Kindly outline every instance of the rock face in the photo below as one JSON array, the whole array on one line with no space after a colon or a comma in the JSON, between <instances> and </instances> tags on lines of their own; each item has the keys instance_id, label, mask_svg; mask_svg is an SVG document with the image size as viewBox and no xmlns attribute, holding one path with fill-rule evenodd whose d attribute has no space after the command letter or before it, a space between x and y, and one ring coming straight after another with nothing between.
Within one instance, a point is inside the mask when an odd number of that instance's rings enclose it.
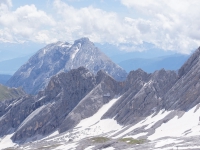
<instances>
[{"instance_id":1,"label":"rock face","mask_svg":"<svg viewBox=\"0 0 200 150\"><path fill-rule=\"evenodd\" d=\"M73 128L76 125L82 120L89 117L93 116L103 105L107 103L117 95L119 95L120 94L123 87L123 86L108 75L102 71L100 71L97 73L96 80L96 85L93 90L84 97L81 101L71 112L65 119L59 128L59 132L63 132Z\"/></svg>"},{"instance_id":2,"label":"rock face","mask_svg":"<svg viewBox=\"0 0 200 150\"><path fill-rule=\"evenodd\" d=\"M38 93L38 91L42 90L48 83L51 77L56 74L60 72L67 72L72 69L75 69L81 66L83 66L88 69L95 74L100 70L102 70L106 72L114 78L120 81L125 79L127 74L123 69L114 63L105 55L97 48L95 46L88 38L82 38L77 40L72 44L59 42L52 44L50 44L45 47L37 52L34 56L30 58L28 62L21 67L11 78L7 83L8 86L13 87L22 87L27 93L34 94Z\"/></svg>"},{"instance_id":3,"label":"rock face","mask_svg":"<svg viewBox=\"0 0 200 150\"><path fill-rule=\"evenodd\" d=\"M0 130L0 136L6 135L12 131L15 132L12 138L15 142L16 141L23 143L29 138L30 139L37 135L45 136L53 132L58 129L62 132L67 130L71 128L75 125L80 122L80 120L92 115L102 106L107 103L116 95L120 93L123 86L112 78L103 71L99 71L96 76L83 67L81 67L75 70L73 69L66 73L62 72L52 77L44 91L39 92L37 96L25 96L14 100L10 102L4 101L8 103L4 107L4 113L0 116L4 116L0 120L0 126L2 127Z\"/></svg>"},{"instance_id":4,"label":"rock face","mask_svg":"<svg viewBox=\"0 0 200 150\"><path fill-rule=\"evenodd\" d=\"M173 71L159 70L151 74L149 74L139 69L135 71L130 72L125 81L116 81L113 77L102 70L98 71L96 75L92 73L87 69L83 67L79 67L78 69L73 69L66 73L62 72L52 77L44 90L39 92L36 96L25 96L7 101L3 101L0 107L0 138L11 132L14 132L12 139L13 141L21 143L27 142L27 140L38 140L39 137L45 137L54 132L57 131L62 134L65 141L65 136L74 136L71 134L76 134L77 137L84 133L77 128L81 128L78 124L85 119L91 118L97 114L101 117L98 120L82 131L90 135L90 127L96 124L94 131L105 135L114 136L119 136L125 130L131 127L130 131L125 132L123 135L132 134L143 132L147 136L152 135L156 130L158 128L178 116L180 120L182 115L196 106L195 111L197 111L200 105L200 49L197 49L196 51L177 73ZM111 134L109 132L99 132L102 119L103 121L110 119L117 129L122 129L118 126L126 127L119 131ZM158 116L157 121L151 121L155 119L154 116ZM183 131L184 135L189 132L189 130ZM107 109L101 110L105 105ZM139 127L139 122L144 125ZM196 118L198 118L200 114L196 114ZM113 100L117 100L112 105ZM146 120L150 117L150 121ZM137 125L133 130L133 128L136 124Z\"/></svg>"},{"instance_id":5,"label":"rock face","mask_svg":"<svg viewBox=\"0 0 200 150\"><path fill-rule=\"evenodd\" d=\"M12 137L13 141L24 142L28 139L34 140L35 136L39 135L41 136L45 136L57 130L61 133L72 129L82 120L92 116L103 106L115 97L122 95L120 99L112 106L102 118L115 118L119 124L127 125L134 123L140 120L140 118L145 117L152 113L154 109L162 99L164 94L169 90L176 80L177 76L175 72L162 70L158 71L153 74L148 74L141 70L132 71L128 76L127 80L123 82L119 82L114 79L103 71L99 71L96 76L86 69L81 67L66 73L62 72L52 77L46 88L35 96L26 96L15 100L9 103L9 107L7 107L3 117L0 120L0 124L2 127L0 131L0 135L2 136L9 133L11 129L15 132Z\"/></svg>"},{"instance_id":6,"label":"rock face","mask_svg":"<svg viewBox=\"0 0 200 150\"><path fill-rule=\"evenodd\" d=\"M20 124L16 129L15 133L12 137L14 141L21 141L34 136L35 135L39 134L44 136L56 130L61 123L62 123L64 119L89 92L95 87L96 81L94 75L86 69L81 67L76 70L72 70L67 73L61 73L53 77L44 91L40 92L37 96L33 97L33 101L31 101L27 106L31 111L27 112L29 116L23 119L19 120ZM16 106L14 106L9 110L11 110L19 106L20 108L20 104ZM24 111L20 109L20 113Z\"/></svg>"},{"instance_id":7,"label":"rock face","mask_svg":"<svg viewBox=\"0 0 200 150\"><path fill-rule=\"evenodd\" d=\"M176 83L168 92L165 96L165 101L163 101L163 107L170 110L178 109L181 110L186 111L198 104L200 103L200 57L200 48L198 48L193 54L178 71L179 79Z\"/></svg>"},{"instance_id":8,"label":"rock face","mask_svg":"<svg viewBox=\"0 0 200 150\"><path fill-rule=\"evenodd\" d=\"M115 104L114 106L110 108L108 112L105 114L103 118L111 118L115 117L116 120L121 124L126 125L135 123L157 111L161 109L159 106L162 101L164 97L166 92L168 92L177 80L177 74L173 71L169 71L161 70L157 71L152 74L148 74L141 70L135 70L137 71L132 71L128 76L128 78L124 85L129 86L124 89L127 89L120 99Z\"/></svg>"}]
</instances>

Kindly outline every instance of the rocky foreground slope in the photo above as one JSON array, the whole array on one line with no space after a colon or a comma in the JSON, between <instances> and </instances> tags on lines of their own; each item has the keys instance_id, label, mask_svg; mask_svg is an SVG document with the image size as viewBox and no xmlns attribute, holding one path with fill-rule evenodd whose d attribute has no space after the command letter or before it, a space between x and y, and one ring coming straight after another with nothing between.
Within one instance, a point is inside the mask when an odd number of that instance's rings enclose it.
<instances>
[{"instance_id":1,"label":"rocky foreground slope","mask_svg":"<svg viewBox=\"0 0 200 150\"><path fill-rule=\"evenodd\" d=\"M35 96L25 96L17 99L7 104L6 111L0 116L0 138L1 136L0 145L8 143L15 149L75 149L80 150L84 149L88 150L107 149L169 149L199 149L200 126L199 122L200 110L200 91L200 47L195 52L181 68L178 72L161 70L148 74L141 70L131 71L125 81L121 82L115 80L109 75L103 71L100 71L95 75L87 69L83 67L78 68L65 73L60 73L52 77L46 88Z\"/></svg>"},{"instance_id":2,"label":"rocky foreground slope","mask_svg":"<svg viewBox=\"0 0 200 150\"><path fill-rule=\"evenodd\" d=\"M47 85L51 77L56 74L60 72L67 72L72 69L76 69L79 67L83 66L95 74L100 70L102 70L106 72L110 75L115 79L119 81L125 80L127 73L120 67L114 63L104 54L87 38L82 38L77 40L72 44L65 42L59 42L48 45L40 50L33 56L29 59L27 63L22 66L10 79L7 83L8 86L13 87L21 87L28 93L33 94L37 94L39 91L44 89Z\"/></svg>"}]
</instances>

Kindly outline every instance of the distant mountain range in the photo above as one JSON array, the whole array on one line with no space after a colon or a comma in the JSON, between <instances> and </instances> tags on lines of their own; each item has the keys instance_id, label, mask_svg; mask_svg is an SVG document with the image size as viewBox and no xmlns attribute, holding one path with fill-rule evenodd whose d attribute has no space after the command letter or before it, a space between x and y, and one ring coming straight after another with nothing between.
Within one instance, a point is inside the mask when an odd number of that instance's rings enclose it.
<instances>
[{"instance_id":1,"label":"distant mountain range","mask_svg":"<svg viewBox=\"0 0 200 150\"><path fill-rule=\"evenodd\" d=\"M28 56L14 58L6 60L0 62L0 74L8 75L12 75L25 63L26 63L31 56L30 55L26 55Z\"/></svg>"},{"instance_id":2,"label":"distant mountain range","mask_svg":"<svg viewBox=\"0 0 200 150\"><path fill-rule=\"evenodd\" d=\"M0 149L8 148L11 149L29 149L33 150L42 149L65 149L69 150L74 149L90 149L95 150L102 149L136 149L140 150L149 149L177 149L177 147L184 149L199 149L200 145L199 141L200 135L200 121L199 117L200 111L200 48L197 49L181 67L177 71L173 71L162 69L149 74L141 69L130 71L127 76L125 71L100 52L88 38L82 38L71 44L64 42L59 42L48 45L36 53L27 63L22 66L7 83L23 87L29 92L36 95L23 94L23 92L16 97L4 97L0 102ZM0 92L7 93L14 89L1 86Z\"/></svg>"},{"instance_id":3,"label":"distant mountain range","mask_svg":"<svg viewBox=\"0 0 200 150\"><path fill-rule=\"evenodd\" d=\"M120 45L120 44L116 46L108 43L103 44L95 43L96 46L117 64L123 61L124 61L137 58L146 59L152 59L156 58L165 57L171 56L176 54L176 52L172 51L166 51L162 49L157 48L156 46L149 43L145 43L142 45L135 46L133 45ZM129 49L128 50L121 48L124 46L129 47Z\"/></svg>"},{"instance_id":4,"label":"distant mountain range","mask_svg":"<svg viewBox=\"0 0 200 150\"><path fill-rule=\"evenodd\" d=\"M2 85L6 84L6 83L11 77L11 75L8 75L0 74L0 84L4 84Z\"/></svg>"},{"instance_id":5,"label":"distant mountain range","mask_svg":"<svg viewBox=\"0 0 200 150\"><path fill-rule=\"evenodd\" d=\"M136 58L123 61L119 63L118 64L124 69L128 72L139 69L139 68L149 73L153 73L156 70L164 69L169 70L175 70L175 71L179 69L185 62L189 57L189 55L173 54L175 55L164 56L162 57L152 58L146 59L148 58Z\"/></svg>"},{"instance_id":6,"label":"distant mountain range","mask_svg":"<svg viewBox=\"0 0 200 150\"><path fill-rule=\"evenodd\" d=\"M139 51L125 51L120 49L120 45L117 46L106 43L104 44L100 44L96 43L96 44L105 54L111 58L111 60L120 66L128 72L132 71L133 70L141 69L149 73L153 73L155 71L163 68L167 70L178 70L190 56L191 55L185 55L176 53L172 51L165 51L161 49L156 48L154 45L148 43L144 43L142 47L140 46L133 47Z\"/></svg>"}]
</instances>

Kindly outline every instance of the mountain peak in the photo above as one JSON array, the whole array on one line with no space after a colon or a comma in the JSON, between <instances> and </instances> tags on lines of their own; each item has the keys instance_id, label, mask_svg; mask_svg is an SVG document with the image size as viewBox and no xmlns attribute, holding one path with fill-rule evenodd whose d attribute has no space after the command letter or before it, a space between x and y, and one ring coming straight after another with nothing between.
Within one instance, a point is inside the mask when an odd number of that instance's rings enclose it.
<instances>
[{"instance_id":1,"label":"mountain peak","mask_svg":"<svg viewBox=\"0 0 200 150\"><path fill-rule=\"evenodd\" d=\"M27 93L35 94L46 86L52 76L60 72L67 72L73 69L76 69L82 66L86 68L94 74L96 74L99 70L103 70L117 80L124 80L127 74L125 70L124 70L116 64L114 63L93 44L88 38L84 37L75 41L73 45L65 42L59 42L47 45L47 46L40 50L33 56L29 60L29 61L20 68L11 78L7 83L8 86L17 87L22 86Z\"/></svg>"},{"instance_id":2,"label":"mountain peak","mask_svg":"<svg viewBox=\"0 0 200 150\"><path fill-rule=\"evenodd\" d=\"M112 77L102 70L100 70L99 72L98 70L96 77L97 83L99 83L103 80L107 79L114 80Z\"/></svg>"},{"instance_id":3,"label":"mountain peak","mask_svg":"<svg viewBox=\"0 0 200 150\"><path fill-rule=\"evenodd\" d=\"M89 42L90 42L89 38L85 37L83 37L79 39L74 41L74 44L80 43L83 44Z\"/></svg>"}]
</instances>

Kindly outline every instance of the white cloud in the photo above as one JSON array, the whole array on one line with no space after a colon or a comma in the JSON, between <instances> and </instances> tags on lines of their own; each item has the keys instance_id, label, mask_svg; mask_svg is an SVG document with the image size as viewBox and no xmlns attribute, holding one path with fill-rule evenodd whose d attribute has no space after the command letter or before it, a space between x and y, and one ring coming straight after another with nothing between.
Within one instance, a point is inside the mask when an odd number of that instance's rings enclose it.
<instances>
[{"instance_id":1,"label":"white cloud","mask_svg":"<svg viewBox=\"0 0 200 150\"><path fill-rule=\"evenodd\" d=\"M59 30L62 29L62 32L66 33L71 37L76 38L84 36L87 36L91 38L96 42L106 42L104 41L114 42L119 41L122 36L122 34L126 34L126 30L123 29L123 24L119 18L116 13L111 12L107 12L97 8L95 8L91 6L79 9L75 9L75 8L66 4L59 0L54 1L54 6L60 18L58 25Z\"/></svg>"},{"instance_id":2,"label":"white cloud","mask_svg":"<svg viewBox=\"0 0 200 150\"><path fill-rule=\"evenodd\" d=\"M129 8L137 10L141 16L143 16L148 19L151 28L151 32L141 37L142 39L152 43L164 49L170 49L180 51L184 53L188 53L193 49L197 48L198 45L200 45L200 15L199 17L200 11L199 7L200 5L200 1L196 0L164 0L160 1L154 0L139 0L141 1L135 0L121 0L121 3ZM139 25L140 30L141 25Z\"/></svg>"},{"instance_id":3,"label":"white cloud","mask_svg":"<svg viewBox=\"0 0 200 150\"><path fill-rule=\"evenodd\" d=\"M46 28L50 27L55 25L55 21L43 11L39 10L34 6L36 5L28 5L22 6L13 11L9 8L13 5L12 4L9 0L8 2L0 3L0 10L1 12L0 17L1 37L0 41L7 42L22 42L30 40L33 41L41 42L41 41L37 41L37 34ZM44 42L49 42L50 41L46 41Z\"/></svg>"},{"instance_id":4,"label":"white cloud","mask_svg":"<svg viewBox=\"0 0 200 150\"><path fill-rule=\"evenodd\" d=\"M193 0L189 1L185 0L164 0L160 1L152 0L121 0L121 3L131 9L137 10L137 14L134 18L119 15L120 12L110 12L91 6L80 8L79 9L69 5L61 0L54 0L53 2L52 15L48 14L41 10L38 10L35 5L28 5L22 6L12 11L12 4L11 0L0 0L0 41L7 42L17 42L30 41L46 43L54 42L58 40L71 42L80 37L89 37L94 42L107 42L116 44L119 43L131 45L130 48L136 47L144 42L152 43L153 44L160 48L168 50L175 50L183 53L187 53L196 48L200 42L200 10L198 7L200 3L198 0Z\"/></svg>"},{"instance_id":5,"label":"white cloud","mask_svg":"<svg viewBox=\"0 0 200 150\"><path fill-rule=\"evenodd\" d=\"M60 40L63 40L63 38L66 40L70 40L69 37L73 40L80 37L87 36L95 42L107 42L116 44L121 43L127 43L140 44L142 43L140 30L142 30L142 33L146 32L147 34L148 30L144 28L150 28L150 26L143 20L136 20L135 23L131 23L133 22L127 20L128 18L127 17L123 18L119 17L118 13L113 12L109 12L90 6L79 9L77 9L59 0L55 0L54 3L54 8L56 12L57 10L57 16L59 16L59 20L57 20L57 26L56 31L59 31ZM136 24L142 24L139 29Z\"/></svg>"},{"instance_id":6,"label":"white cloud","mask_svg":"<svg viewBox=\"0 0 200 150\"><path fill-rule=\"evenodd\" d=\"M10 8L11 6L12 8L12 1L10 0L0 0L0 5L5 5Z\"/></svg>"}]
</instances>

